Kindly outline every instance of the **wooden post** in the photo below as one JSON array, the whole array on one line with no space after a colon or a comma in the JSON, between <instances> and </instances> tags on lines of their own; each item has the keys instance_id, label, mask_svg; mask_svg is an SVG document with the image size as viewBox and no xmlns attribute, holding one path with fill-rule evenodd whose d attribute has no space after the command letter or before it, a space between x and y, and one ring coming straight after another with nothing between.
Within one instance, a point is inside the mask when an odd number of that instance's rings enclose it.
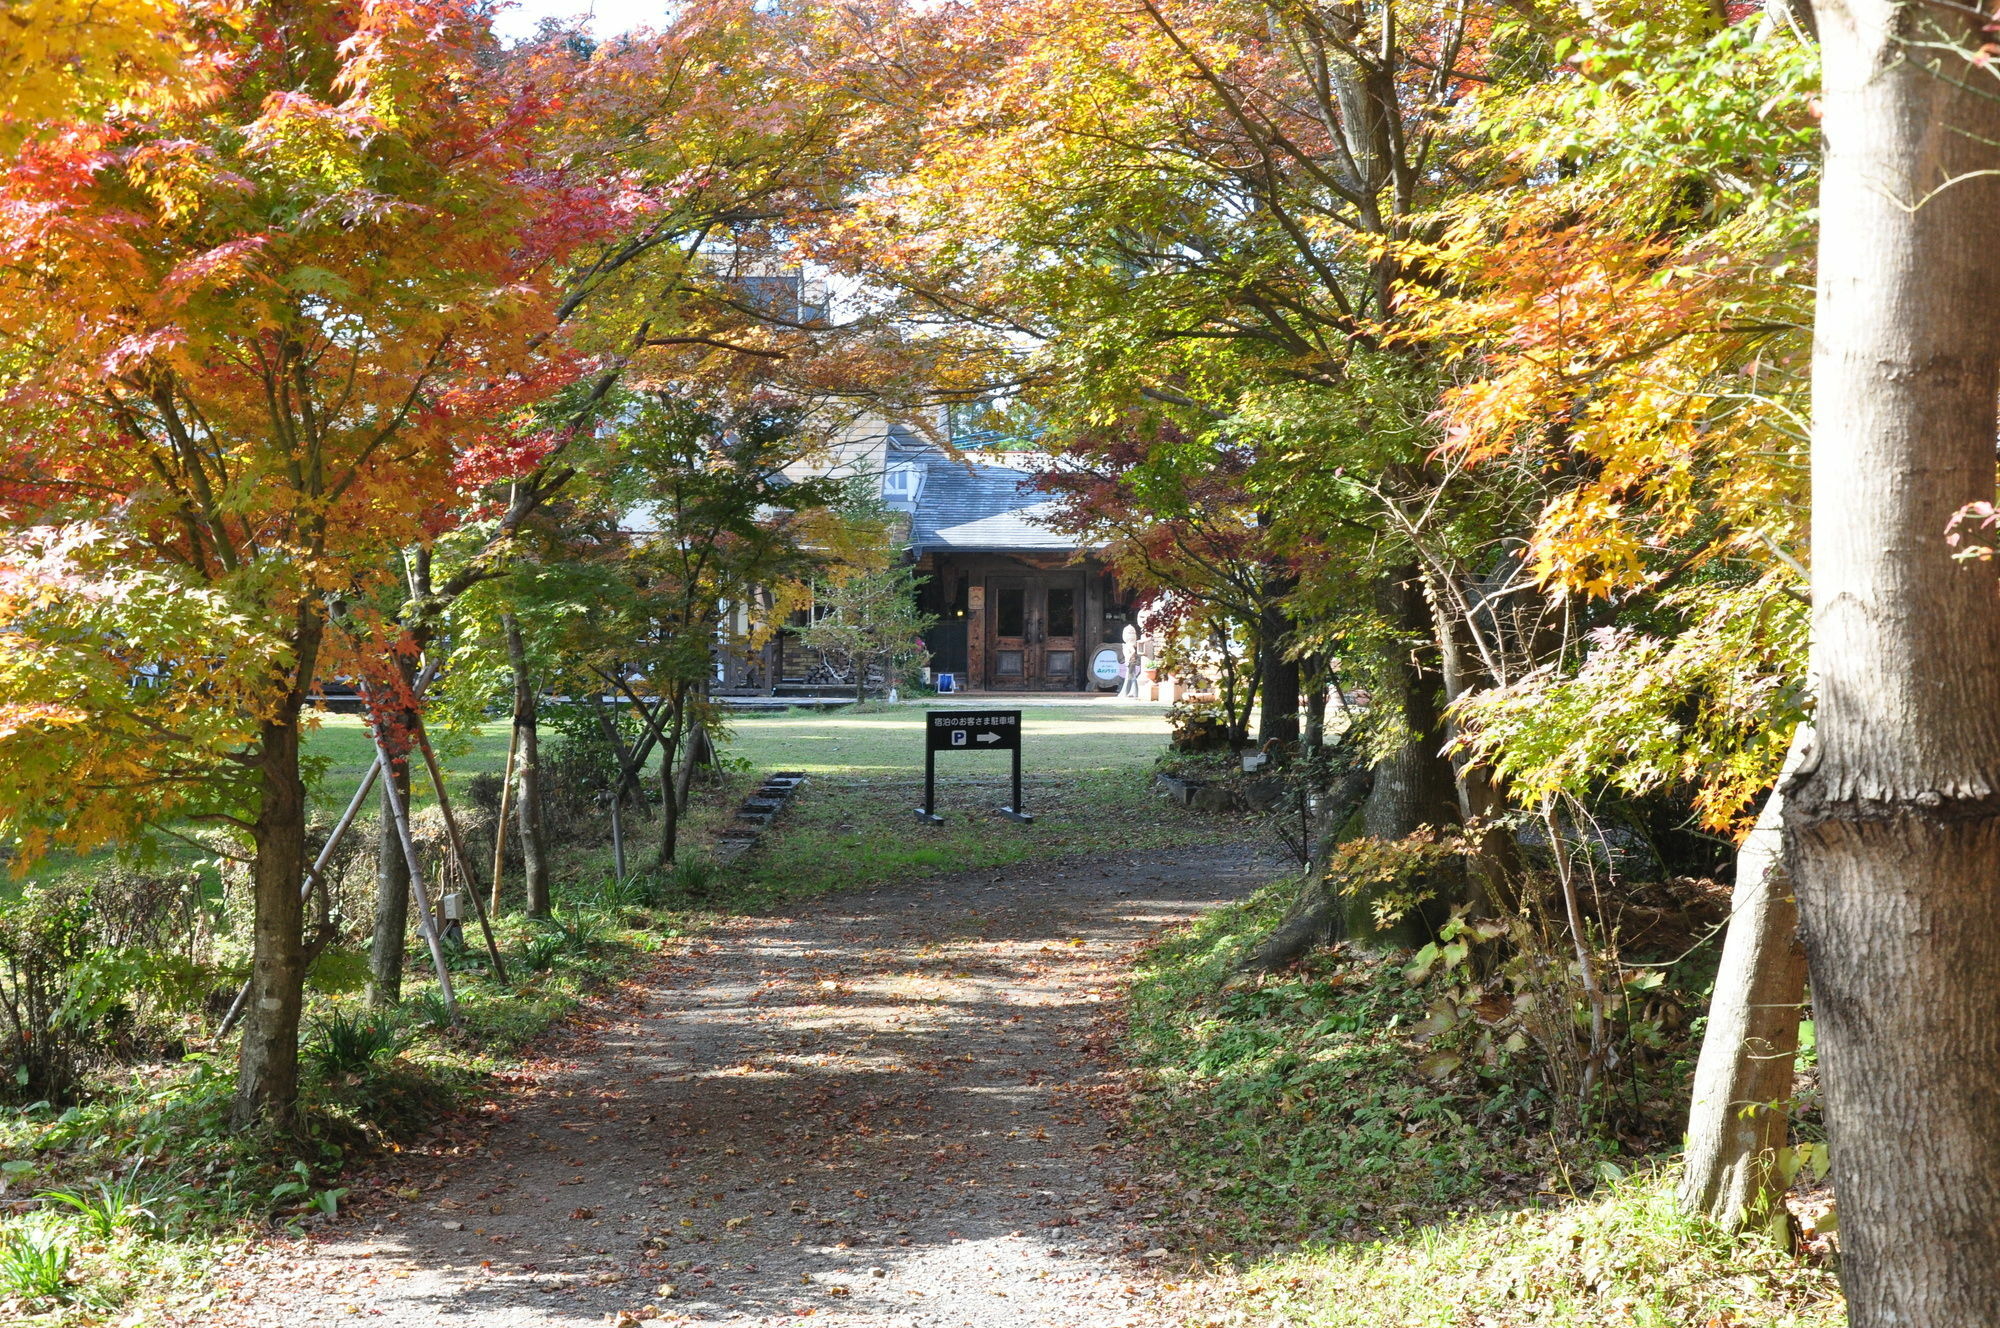
<instances>
[{"instance_id":1,"label":"wooden post","mask_svg":"<svg viewBox=\"0 0 2000 1328\"><path fill-rule=\"evenodd\" d=\"M459 1014L440 935L428 902L408 817L407 805L403 801L392 777L392 760L371 715L370 730L383 780L385 795L410 872L412 894L418 910L420 926L431 952L450 1023L459 1023Z\"/></svg>"},{"instance_id":2,"label":"wooden post","mask_svg":"<svg viewBox=\"0 0 2000 1328\"><path fill-rule=\"evenodd\" d=\"M511 726L509 732L510 743L503 774L503 781L495 827L495 839L491 877L490 911L497 915L502 907L502 891L504 847L507 830L507 817L514 773L515 759L518 748Z\"/></svg>"},{"instance_id":3,"label":"wooden post","mask_svg":"<svg viewBox=\"0 0 2000 1328\"><path fill-rule=\"evenodd\" d=\"M984 690L986 683L985 585L979 581L968 586L967 635L967 681L973 689Z\"/></svg>"},{"instance_id":4,"label":"wooden post","mask_svg":"<svg viewBox=\"0 0 2000 1328\"><path fill-rule=\"evenodd\" d=\"M425 760L428 773L438 798L454 860L474 908L497 979L504 984L509 981L503 958L493 935L464 844L451 807L440 767L425 730L420 721L415 735Z\"/></svg>"}]
</instances>

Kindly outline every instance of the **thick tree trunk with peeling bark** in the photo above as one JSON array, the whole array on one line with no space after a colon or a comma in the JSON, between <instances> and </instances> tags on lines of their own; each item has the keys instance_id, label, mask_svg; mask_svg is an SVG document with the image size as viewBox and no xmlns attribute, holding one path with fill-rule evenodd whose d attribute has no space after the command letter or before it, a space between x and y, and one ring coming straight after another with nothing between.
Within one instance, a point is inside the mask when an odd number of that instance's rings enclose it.
<instances>
[{"instance_id":1,"label":"thick tree trunk with peeling bark","mask_svg":"<svg viewBox=\"0 0 2000 1328\"><path fill-rule=\"evenodd\" d=\"M1450 757L1460 818L1470 827L1478 827L1477 837L1467 858L1468 904L1476 914L1489 915L1514 908L1521 869L1519 850L1512 831L1504 824L1508 804L1492 771L1455 751ZM1435 576L1427 579L1426 598L1440 657L1443 699L1446 707L1492 680L1473 643L1474 626L1460 610L1466 595L1452 596ZM1455 743L1459 731L1447 717L1441 723L1446 743Z\"/></svg>"},{"instance_id":2,"label":"thick tree trunk with peeling bark","mask_svg":"<svg viewBox=\"0 0 2000 1328\"><path fill-rule=\"evenodd\" d=\"M1731 1228L1754 1224L1775 1211L1774 1162L1786 1143L1806 974L1805 956L1798 935L1798 916L1783 840L1783 793L1774 790L1738 852L1731 912L1694 1081L1680 1198L1685 1209ZM1805 743L1804 731L1794 745L1794 761Z\"/></svg>"},{"instance_id":3,"label":"thick tree trunk with peeling bark","mask_svg":"<svg viewBox=\"0 0 2000 1328\"><path fill-rule=\"evenodd\" d=\"M1408 728L1408 739L1396 752L1376 765L1373 788L1364 810L1365 833L1380 839L1401 839L1426 826L1441 828L1458 822L1459 812L1455 773L1443 752L1445 737L1441 694L1442 680L1434 665L1427 664L1414 642L1430 640L1432 626L1416 568L1408 567L1392 572L1377 593L1384 614L1404 640L1385 663L1386 686L1377 702L1399 708Z\"/></svg>"},{"instance_id":4,"label":"thick tree trunk with peeling bark","mask_svg":"<svg viewBox=\"0 0 2000 1328\"><path fill-rule=\"evenodd\" d=\"M1868 0L1820 4L1826 141L1813 382L1813 668L1817 689L1814 742L1786 791L1786 821L1810 967L1843 1246L1842 1275L1854 1328L1987 1328L2000 1322L2000 1026L1990 996L2000 985L2000 613L1993 562L1955 562L1942 536L1964 504L1995 498L1996 397L2000 395L2000 80L1963 57L1987 39L1976 11Z\"/></svg>"}]
</instances>

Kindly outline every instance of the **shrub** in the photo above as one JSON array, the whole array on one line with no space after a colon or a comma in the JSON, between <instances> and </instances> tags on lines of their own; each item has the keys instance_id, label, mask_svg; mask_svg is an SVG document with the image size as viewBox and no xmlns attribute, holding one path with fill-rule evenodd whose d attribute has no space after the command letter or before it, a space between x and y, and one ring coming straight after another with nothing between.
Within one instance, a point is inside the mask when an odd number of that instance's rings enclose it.
<instances>
[{"instance_id":1,"label":"shrub","mask_svg":"<svg viewBox=\"0 0 2000 1328\"><path fill-rule=\"evenodd\" d=\"M73 1102L91 1065L116 1057L133 1057L166 1039L160 1024L166 1016L194 1008L214 984L215 972L207 961L208 933L194 878L166 878L107 872L93 876L73 875L29 886L0 909L0 1092L20 1101Z\"/></svg>"},{"instance_id":2,"label":"shrub","mask_svg":"<svg viewBox=\"0 0 2000 1328\"><path fill-rule=\"evenodd\" d=\"M596 707L588 704L550 706L545 716L545 739L539 750L539 783L545 828L551 836L577 837L581 833L602 834L606 825L604 807L618 779L620 768L617 752L603 731ZM628 750L635 746L639 735L633 722L622 712L614 716ZM638 790L642 802L647 794L643 779Z\"/></svg>"}]
</instances>

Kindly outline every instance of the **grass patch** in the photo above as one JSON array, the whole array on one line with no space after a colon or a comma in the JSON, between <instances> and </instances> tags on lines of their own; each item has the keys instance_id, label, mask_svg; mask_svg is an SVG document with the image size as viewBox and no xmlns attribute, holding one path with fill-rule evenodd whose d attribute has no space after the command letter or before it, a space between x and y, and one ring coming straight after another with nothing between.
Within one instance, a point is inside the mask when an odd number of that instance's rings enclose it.
<instances>
[{"instance_id":1,"label":"grass patch","mask_svg":"<svg viewBox=\"0 0 2000 1328\"><path fill-rule=\"evenodd\" d=\"M1467 1091L1462 1080L1441 1084L1422 1073L1424 997L1404 980L1402 957L1324 951L1280 976L1231 984L1232 965L1283 913L1294 887L1282 881L1162 938L1139 958L1128 1008L1127 1049L1139 1079L1130 1118L1164 1222L1155 1239L1211 1257L1224 1307L1210 1323L1285 1323L1305 1328L1595 1328L1599 1325L1830 1328L1845 1321L1833 1273L1752 1237L1732 1237L1676 1209L1670 1164L1643 1163L1632 1176L1591 1144L1559 1148L1541 1125L1546 1110L1525 1076Z\"/></svg>"},{"instance_id":2,"label":"grass patch","mask_svg":"<svg viewBox=\"0 0 2000 1328\"><path fill-rule=\"evenodd\" d=\"M1130 1049L1144 1086L1135 1103L1133 1127L1173 1176L1190 1241L1207 1243L1223 1233L1236 1244L1350 1237L1508 1189L1533 1191L1556 1159L1503 1129L1512 1104L1504 1096L1478 1101L1445 1092L1416 1071L1410 1028L1424 1016L1424 999L1398 980L1399 966L1377 959L1317 955L1293 974L1233 987L1225 985L1233 964L1282 914L1293 887L1283 881L1170 935L1141 956L1130 1006Z\"/></svg>"},{"instance_id":3,"label":"grass patch","mask_svg":"<svg viewBox=\"0 0 2000 1328\"><path fill-rule=\"evenodd\" d=\"M233 1045L194 1051L181 1062L144 1066L100 1079L88 1101L60 1111L45 1105L0 1113L0 1194L24 1210L0 1219L0 1323L92 1326L173 1306L177 1313L197 1312L213 1290L214 1262L247 1236L337 1215L360 1180L355 1164L427 1133L491 1092L494 1075L598 991L641 966L668 941L700 923L684 914L636 905L616 892L571 886L559 917L542 923L512 914L496 924L512 982L495 981L478 949L454 955L453 978L461 1020L451 1027L423 946L413 945L402 1004L389 1011L367 1010L359 993L312 996L302 1042L302 1130L296 1139L271 1140L234 1130L229 1118L235 1084ZM539 968L524 962L528 949L548 945L550 960Z\"/></svg>"},{"instance_id":4,"label":"grass patch","mask_svg":"<svg viewBox=\"0 0 2000 1328\"><path fill-rule=\"evenodd\" d=\"M314 711L310 718L317 723L305 736L302 754L319 768L309 790L313 812L329 821L338 816L375 760L375 749L363 716ZM481 773L498 776L504 772L511 731L511 719L496 719L456 733L437 730L431 734L449 791L456 803L463 798L466 784ZM435 804L435 795L420 757L414 759L410 804L413 810Z\"/></svg>"},{"instance_id":5,"label":"grass patch","mask_svg":"<svg viewBox=\"0 0 2000 1328\"><path fill-rule=\"evenodd\" d=\"M1589 1198L1547 1208L1453 1218L1364 1244L1310 1248L1256 1265L1230 1287L1253 1321L1290 1323L1303 1328L1629 1328L1837 1328L1847 1320L1833 1272L1801 1261L1758 1237L1733 1238L1677 1210L1671 1172L1662 1172L1609 1184Z\"/></svg>"},{"instance_id":6,"label":"grass patch","mask_svg":"<svg viewBox=\"0 0 2000 1328\"><path fill-rule=\"evenodd\" d=\"M1153 795L1149 778L1167 732L1158 712L1108 707L1027 707L1027 803L1039 821L1022 827L990 811L1008 798L1005 760L978 753L940 764L942 827L922 828L910 813L921 796L922 710L896 707L865 714L752 716L740 720L727 747L728 769L704 775L684 824L681 861L658 869L655 817L635 812L626 819L627 878L615 880L607 823L578 824L551 845L556 917L538 922L511 911L494 920L512 981L495 980L469 919L470 946L451 958L460 1022L451 1026L423 944L412 939L401 1004L386 1014L364 1008L361 916L319 964L304 1027L303 1134L282 1142L246 1135L230 1126L236 1047L211 1043L199 1019L190 1025L186 1058L98 1074L86 1101L65 1110L44 1105L0 1114L0 1200L17 1208L0 1219L0 1248L11 1252L13 1282L0 1283L0 1321L80 1327L166 1312L195 1316L215 1296L214 1262L246 1237L276 1227L312 1225L344 1210L377 1179L356 1164L418 1138L493 1091L494 1076L595 993L643 966L664 945L746 909L857 885L1088 852L1210 841L1242 831L1234 820L1175 812ZM805 769L815 777L751 858L719 870L707 856L755 777L779 769ZM330 818L372 759L372 747L357 717L327 716L309 739L316 810ZM497 723L458 738L443 752L454 793L475 774L502 769L507 730ZM519 870L510 872L505 896L518 898ZM355 830L365 846L377 836L366 823Z\"/></svg>"},{"instance_id":7,"label":"grass patch","mask_svg":"<svg viewBox=\"0 0 2000 1328\"><path fill-rule=\"evenodd\" d=\"M1011 800L1008 758L1002 753L940 753L936 808L945 825L921 825L913 814L923 799L924 708L909 705L873 713L787 714L746 717L736 724L727 751L758 770L798 769L814 777L756 849L733 870L725 888L728 908L759 908L832 890L893 883L933 873L998 867L1083 853L1156 849L1242 836L1240 820L1174 809L1156 795L1150 781L1169 732L1159 709L1109 705L1023 706L1023 802L1036 821L1027 826L1002 818L995 810Z\"/></svg>"}]
</instances>

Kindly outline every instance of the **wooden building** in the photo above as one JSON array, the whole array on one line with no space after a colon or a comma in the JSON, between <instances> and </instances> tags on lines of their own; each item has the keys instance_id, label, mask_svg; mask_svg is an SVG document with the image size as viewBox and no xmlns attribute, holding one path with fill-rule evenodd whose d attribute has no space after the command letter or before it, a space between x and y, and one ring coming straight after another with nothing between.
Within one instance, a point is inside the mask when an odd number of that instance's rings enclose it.
<instances>
[{"instance_id":1,"label":"wooden building","mask_svg":"<svg viewBox=\"0 0 2000 1328\"><path fill-rule=\"evenodd\" d=\"M877 483L884 503L909 518L905 555L919 571L919 607L939 620L926 637L933 677L949 674L957 692L1111 692L1118 687L1117 659L1125 627L1134 621L1133 607L1100 556L1045 523L1055 506L1032 482L1044 455L1017 451L946 450L902 425L878 426L837 440L830 459L801 463L793 473L852 475ZM718 652L716 690L721 694L838 693L850 688L787 628L749 656ZM744 635L759 605L735 607L731 629Z\"/></svg>"},{"instance_id":2,"label":"wooden building","mask_svg":"<svg viewBox=\"0 0 2000 1328\"><path fill-rule=\"evenodd\" d=\"M1112 690L1117 686L1116 656L1125 626L1134 620L1113 576L1099 557L1047 523L1055 505L1034 487L1033 472L1042 459L1038 454L1013 452L949 454L912 436L891 433L884 460L883 499L910 516L909 553L923 579L919 607L940 619L927 638L934 675L950 674L959 690L1012 692ZM1108 671L1098 657L1111 651Z\"/></svg>"}]
</instances>

